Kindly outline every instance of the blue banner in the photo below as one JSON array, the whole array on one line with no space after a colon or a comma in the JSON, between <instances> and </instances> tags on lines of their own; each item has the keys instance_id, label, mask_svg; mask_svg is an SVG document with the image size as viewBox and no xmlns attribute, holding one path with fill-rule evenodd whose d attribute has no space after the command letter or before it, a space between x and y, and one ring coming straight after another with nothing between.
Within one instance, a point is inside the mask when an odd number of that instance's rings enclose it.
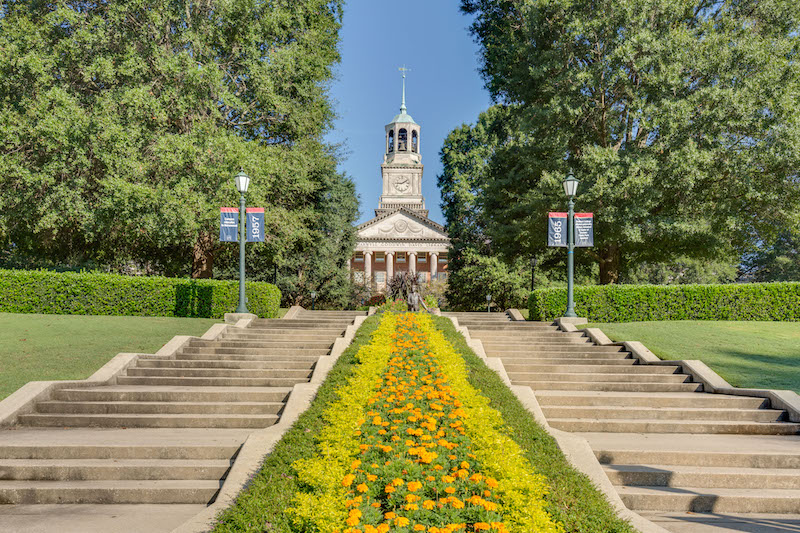
<instances>
[{"instance_id":1,"label":"blue banner","mask_svg":"<svg viewBox=\"0 0 800 533\"><path fill-rule=\"evenodd\" d=\"M594 247L593 236L593 213L575 213L574 217L575 231L575 247Z\"/></svg>"},{"instance_id":2,"label":"blue banner","mask_svg":"<svg viewBox=\"0 0 800 533\"><path fill-rule=\"evenodd\" d=\"M548 215L548 246L553 247L564 247L568 246L567 239L567 213L559 212L550 212Z\"/></svg>"},{"instance_id":3,"label":"blue banner","mask_svg":"<svg viewBox=\"0 0 800 533\"><path fill-rule=\"evenodd\" d=\"M239 218L238 209L229 207L222 207L220 210L220 241L225 242L238 242L238 220Z\"/></svg>"},{"instance_id":4,"label":"blue banner","mask_svg":"<svg viewBox=\"0 0 800 533\"><path fill-rule=\"evenodd\" d=\"M247 242L263 242L265 239L264 227L265 221L263 208L246 208L247 232Z\"/></svg>"}]
</instances>

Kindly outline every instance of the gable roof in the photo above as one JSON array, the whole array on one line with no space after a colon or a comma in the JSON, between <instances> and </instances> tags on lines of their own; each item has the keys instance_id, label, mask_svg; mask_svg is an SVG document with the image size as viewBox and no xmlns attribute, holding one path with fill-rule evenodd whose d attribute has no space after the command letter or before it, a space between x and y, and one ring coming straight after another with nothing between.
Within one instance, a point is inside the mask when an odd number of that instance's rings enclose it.
<instances>
[{"instance_id":1,"label":"gable roof","mask_svg":"<svg viewBox=\"0 0 800 533\"><path fill-rule=\"evenodd\" d=\"M404 207L400 207L392 210L379 216L369 220L357 226L357 230L361 230L384 220L396 213L400 212L415 219L421 223L444 233L446 233L445 227L435 222L427 217L421 215L414 211Z\"/></svg>"},{"instance_id":2,"label":"gable roof","mask_svg":"<svg viewBox=\"0 0 800 533\"><path fill-rule=\"evenodd\" d=\"M440 242L444 244L449 243L449 239L443 226L418 213L406 208L402 207L390 211L363 223L357 227L357 238L359 242L391 241Z\"/></svg>"}]
</instances>

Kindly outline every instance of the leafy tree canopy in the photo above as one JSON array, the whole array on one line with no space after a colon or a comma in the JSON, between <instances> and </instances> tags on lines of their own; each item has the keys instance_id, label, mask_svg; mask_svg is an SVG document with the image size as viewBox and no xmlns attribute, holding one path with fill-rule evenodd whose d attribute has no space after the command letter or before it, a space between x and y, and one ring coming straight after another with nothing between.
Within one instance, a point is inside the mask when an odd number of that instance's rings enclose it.
<instances>
[{"instance_id":1,"label":"leafy tree canopy","mask_svg":"<svg viewBox=\"0 0 800 533\"><path fill-rule=\"evenodd\" d=\"M59 261L91 260L109 266L132 260L171 275L211 276L215 257L236 253L217 241L219 207L239 205L231 177L241 168L252 177L247 205L266 207L267 242L250 247L252 256L261 258L259 266L294 264L334 233L335 237L324 249L326 270L344 265L343 242L350 238L346 230L355 218L355 196L351 181L336 173L336 153L320 141L333 116L327 93L332 67L339 59L337 44L342 11L340 0L150 2L143 0L101 1L3 1L0 37L0 242L17 253ZM329 201L333 196L342 200L343 214Z\"/></svg>"},{"instance_id":2,"label":"leafy tree canopy","mask_svg":"<svg viewBox=\"0 0 800 533\"><path fill-rule=\"evenodd\" d=\"M475 16L472 32L482 48L482 73L492 97L508 109L514 125L509 135L498 138L488 162L482 145L475 156L485 162L477 174L485 176L476 199L482 210L486 236L497 250L513 258L544 251L547 211L563 210L566 203L560 184L570 168L581 181L577 210L595 212L595 249L585 251L599 263L601 283L617 282L626 265L665 262L679 257L724 259L758 241L773 241L779 228L798 227L800 148L800 66L797 62L800 39L800 7L792 0L621 0L603 3L583 0L462 0L462 10Z\"/></svg>"}]
</instances>

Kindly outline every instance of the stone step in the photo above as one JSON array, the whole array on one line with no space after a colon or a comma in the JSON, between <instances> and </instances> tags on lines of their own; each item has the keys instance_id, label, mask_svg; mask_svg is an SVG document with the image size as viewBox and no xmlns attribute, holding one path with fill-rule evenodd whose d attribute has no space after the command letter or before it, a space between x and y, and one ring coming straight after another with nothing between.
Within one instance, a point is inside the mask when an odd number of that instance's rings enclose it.
<instances>
[{"instance_id":1,"label":"stone step","mask_svg":"<svg viewBox=\"0 0 800 533\"><path fill-rule=\"evenodd\" d=\"M529 333L534 332L556 332L559 334L565 334L562 332L558 332L557 326L523 322L511 322L507 323L502 323L498 324L484 323L467 326L470 332L470 335L477 334L481 332L494 332L501 331L517 333L522 332ZM461 320L459 320L459 325L464 325Z\"/></svg>"},{"instance_id":2,"label":"stone step","mask_svg":"<svg viewBox=\"0 0 800 533\"><path fill-rule=\"evenodd\" d=\"M187 359L165 360L138 360L135 367L142 368L216 368L239 369L281 369L312 370L316 361L289 361L285 360L269 361L253 361L206 359Z\"/></svg>"},{"instance_id":3,"label":"stone step","mask_svg":"<svg viewBox=\"0 0 800 533\"><path fill-rule=\"evenodd\" d=\"M173 414L149 414L127 415L114 414L104 415L60 414L28 414L19 416L19 423L26 426L45 427L131 427L140 428L144 427L157 428L263 428L276 424L279 417L273 414L255 415L235 415L193 414L189 415Z\"/></svg>"},{"instance_id":4,"label":"stone step","mask_svg":"<svg viewBox=\"0 0 800 533\"><path fill-rule=\"evenodd\" d=\"M267 403L276 402L281 403L287 401L291 388L280 388L257 390L251 388L209 389L199 389L195 387L126 386L101 386L99 387L73 388L60 389L53 393L53 399L62 401L119 402L262 402Z\"/></svg>"},{"instance_id":5,"label":"stone step","mask_svg":"<svg viewBox=\"0 0 800 533\"><path fill-rule=\"evenodd\" d=\"M648 383L626 382L590 382L582 381L568 382L511 380L514 385L530 386L536 392L543 390L576 391L598 391L621 392L698 392L702 391L702 384L698 383Z\"/></svg>"},{"instance_id":6,"label":"stone step","mask_svg":"<svg viewBox=\"0 0 800 533\"><path fill-rule=\"evenodd\" d=\"M241 369L219 368L142 368L135 367L127 369L127 375L145 377L149 376L162 377L235 377L262 378L293 378L301 381L309 379L312 373L310 370L276 369Z\"/></svg>"},{"instance_id":7,"label":"stone step","mask_svg":"<svg viewBox=\"0 0 800 533\"><path fill-rule=\"evenodd\" d=\"M689 487L676 488L668 487L639 487L617 486L617 491L626 506L635 511L661 510L666 511L762 513L800 513L800 490L762 489L761 490Z\"/></svg>"},{"instance_id":8,"label":"stone step","mask_svg":"<svg viewBox=\"0 0 800 533\"><path fill-rule=\"evenodd\" d=\"M521 352L493 352L497 357L514 362L518 360L535 359L543 359L562 358L567 357L571 359L597 359L620 360L628 360L635 361L628 352L605 352L601 351L597 352L593 351L569 352L568 354L561 352L529 352L523 351Z\"/></svg>"},{"instance_id":9,"label":"stone step","mask_svg":"<svg viewBox=\"0 0 800 533\"><path fill-rule=\"evenodd\" d=\"M786 412L781 410L763 409L719 408L715 409L680 407L676 408L662 407L641 407L619 406L600 407L578 406L541 406L546 418L565 419L584 419L589 418L601 420L615 420L619 419L634 420L679 420L702 421L734 421L757 422L776 422L786 419Z\"/></svg>"},{"instance_id":10,"label":"stone step","mask_svg":"<svg viewBox=\"0 0 800 533\"><path fill-rule=\"evenodd\" d=\"M525 358L518 358L508 359L504 366L505 370L514 372L525 371L526 368L538 366L563 366L570 367L584 365L598 366L596 365L607 366L626 367L637 364L637 360L631 358L621 359L594 359L584 358L574 359L567 355L562 355L561 357Z\"/></svg>"},{"instance_id":11,"label":"stone step","mask_svg":"<svg viewBox=\"0 0 800 533\"><path fill-rule=\"evenodd\" d=\"M508 373L521 374L529 373L540 374L565 373L601 373L618 374L622 372L628 374L674 374L680 371L680 367L676 366L639 365L627 364L624 369L620 369L620 365L602 363L593 365L585 364L583 360L579 360L574 363L560 364L561 365L532 364L515 364L503 365ZM622 360L622 364L630 360Z\"/></svg>"},{"instance_id":12,"label":"stone step","mask_svg":"<svg viewBox=\"0 0 800 533\"><path fill-rule=\"evenodd\" d=\"M483 342L484 349L495 352L514 352L555 353L559 352L568 353L627 353L622 347L614 346L596 346L592 344L584 343L568 343L541 345L535 344L501 343L491 343Z\"/></svg>"},{"instance_id":13,"label":"stone step","mask_svg":"<svg viewBox=\"0 0 800 533\"><path fill-rule=\"evenodd\" d=\"M328 329L340 329L342 332L348 326L352 324L354 320L346 319L336 319L332 320L320 319L308 319L306 320L276 320L271 322L253 321L249 327L244 329L251 331L259 332L258 331L274 329L298 329L305 330Z\"/></svg>"},{"instance_id":14,"label":"stone step","mask_svg":"<svg viewBox=\"0 0 800 533\"><path fill-rule=\"evenodd\" d=\"M800 433L800 424L777 422L766 423L756 422L694 420L690 421L668 420L647 420L627 419L605 420L557 418L548 418L548 423L553 427L564 431L575 432L639 433L682 433L705 434L734 434L757 435L794 435Z\"/></svg>"},{"instance_id":15,"label":"stone step","mask_svg":"<svg viewBox=\"0 0 800 533\"><path fill-rule=\"evenodd\" d=\"M336 338L341 335L331 334L314 335L285 333L286 334L249 336L236 336L227 335L219 337L215 340L193 339L189 342L191 346L199 345L214 344L229 345L226 343L234 343L229 346L258 347L261 345L269 345L276 342L295 342L302 343L309 342L313 343L320 342L326 342L332 345Z\"/></svg>"},{"instance_id":16,"label":"stone step","mask_svg":"<svg viewBox=\"0 0 800 533\"><path fill-rule=\"evenodd\" d=\"M768 469L800 469L800 453L749 453L709 451L631 450L595 450L595 454L601 464L631 464L654 463L670 466L690 466Z\"/></svg>"},{"instance_id":17,"label":"stone step","mask_svg":"<svg viewBox=\"0 0 800 533\"><path fill-rule=\"evenodd\" d=\"M288 348L297 349L322 349L329 350L333 344L333 339L328 340L316 341L284 340L278 340L260 341L256 342L227 340L219 341L195 340L190 342L189 347L206 348L226 348L261 349L261 351L268 351L272 349Z\"/></svg>"},{"instance_id":18,"label":"stone step","mask_svg":"<svg viewBox=\"0 0 800 533\"><path fill-rule=\"evenodd\" d=\"M189 377L137 376L121 376L117 378L117 383L121 385L173 386L222 387L290 387L298 383L306 382L310 379L282 378L232 378L210 377Z\"/></svg>"},{"instance_id":19,"label":"stone step","mask_svg":"<svg viewBox=\"0 0 800 533\"><path fill-rule=\"evenodd\" d=\"M328 354L331 350L326 348L310 349L284 348L237 348L215 347L195 347L189 346L181 349L178 354L205 354L209 355L213 354L226 355L255 355L278 356L323 356Z\"/></svg>"},{"instance_id":20,"label":"stone step","mask_svg":"<svg viewBox=\"0 0 800 533\"><path fill-rule=\"evenodd\" d=\"M606 407L613 406L646 407L654 408L667 407L706 408L734 408L751 409L768 408L770 404L767 399L715 394L682 393L672 394L667 393L651 394L629 393L577 394L573 391L562 393L558 391L543 391L537 393L537 400L542 407L549 406L599 406Z\"/></svg>"},{"instance_id":21,"label":"stone step","mask_svg":"<svg viewBox=\"0 0 800 533\"><path fill-rule=\"evenodd\" d=\"M279 414L285 404L281 402L266 403L262 402L149 402L135 401L131 402L119 401L109 402L51 401L45 401L36 403L36 412L41 413L53 414L58 413L81 414Z\"/></svg>"},{"instance_id":22,"label":"stone step","mask_svg":"<svg viewBox=\"0 0 800 533\"><path fill-rule=\"evenodd\" d=\"M634 465L605 465L604 470L613 485L676 487L687 486L704 488L761 489L800 489L800 470L757 468L724 467L682 466L649 464L638 464Z\"/></svg>"},{"instance_id":23,"label":"stone step","mask_svg":"<svg viewBox=\"0 0 800 533\"><path fill-rule=\"evenodd\" d=\"M210 360L209 357L216 361L257 361L278 362L289 361L315 364L323 356L315 355L248 355L226 354L215 354L193 353L191 354L179 353L175 355L175 360Z\"/></svg>"},{"instance_id":24,"label":"stone step","mask_svg":"<svg viewBox=\"0 0 800 533\"><path fill-rule=\"evenodd\" d=\"M579 358L583 357L588 358L599 358L624 359L631 358L629 352L619 351L614 351L592 350L591 347L578 351L554 351L536 350L514 351L502 350L485 347L486 354L493 357L508 358L523 358L534 357L553 358L560 357Z\"/></svg>"},{"instance_id":25,"label":"stone step","mask_svg":"<svg viewBox=\"0 0 800 533\"><path fill-rule=\"evenodd\" d=\"M299 337L310 337L325 336L338 337L342 335L346 328L317 328L298 331L298 328L272 328L255 330L248 328L241 329L237 328L229 328L222 337L225 339L245 338L264 339L270 339L290 335L295 335Z\"/></svg>"},{"instance_id":26,"label":"stone step","mask_svg":"<svg viewBox=\"0 0 800 533\"><path fill-rule=\"evenodd\" d=\"M530 381L538 379L546 379L553 382L559 381L572 382L614 382L649 383L683 383L691 381L691 376L683 374L668 374L646 373L632 370L641 368L645 371L650 370L649 366L634 366L626 367L624 374L617 369L614 373L565 372L561 373L549 373L544 375L540 373L508 372L509 378L513 381Z\"/></svg>"},{"instance_id":27,"label":"stone step","mask_svg":"<svg viewBox=\"0 0 800 533\"><path fill-rule=\"evenodd\" d=\"M46 481L93 480L215 480L223 479L231 465L230 460L169 460L147 459L119 459L115 460L99 459L0 459L0 480L35 480Z\"/></svg>"},{"instance_id":28,"label":"stone step","mask_svg":"<svg viewBox=\"0 0 800 533\"><path fill-rule=\"evenodd\" d=\"M480 340L484 343L492 343L492 344L509 342L529 346L544 347L567 346L596 346L588 338L582 337L567 336L559 338L555 337L526 336L514 335L513 340L509 340L509 336L505 335L472 335L471 333L470 338Z\"/></svg>"},{"instance_id":29,"label":"stone step","mask_svg":"<svg viewBox=\"0 0 800 533\"><path fill-rule=\"evenodd\" d=\"M0 481L0 504L76 504L85 503L108 504L141 504L145 503L158 504L210 503L220 488L220 480L121 480L67 481Z\"/></svg>"},{"instance_id":30,"label":"stone step","mask_svg":"<svg viewBox=\"0 0 800 533\"><path fill-rule=\"evenodd\" d=\"M71 445L58 444L54 445L0 445L0 460L13 459L46 460L77 460L81 459L114 460L221 460L229 462L239 449L239 445L197 445L163 446L141 445L132 444L128 445Z\"/></svg>"}]
</instances>

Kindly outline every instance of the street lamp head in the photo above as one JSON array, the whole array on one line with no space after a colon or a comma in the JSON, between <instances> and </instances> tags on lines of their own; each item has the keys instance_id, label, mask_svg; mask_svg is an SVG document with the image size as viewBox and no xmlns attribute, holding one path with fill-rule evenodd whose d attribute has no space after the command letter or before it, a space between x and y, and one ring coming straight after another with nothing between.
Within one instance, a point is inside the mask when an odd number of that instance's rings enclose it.
<instances>
[{"instance_id":1,"label":"street lamp head","mask_svg":"<svg viewBox=\"0 0 800 533\"><path fill-rule=\"evenodd\" d=\"M486 298L487 302L491 302L492 298L492 295L491 294L487 294Z\"/></svg>"},{"instance_id":2,"label":"street lamp head","mask_svg":"<svg viewBox=\"0 0 800 533\"><path fill-rule=\"evenodd\" d=\"M316 291L311 291L310 295L312 299L315 299L316 297L316 293L317 295Z\"/></svg>"},{"instance_id":3,"label":"street lamp head","mask_svg":"<svg viewBox=\"0 0 800 533\"><path fill-rule=\"evenodd\" d=\"M235 177L235 183L237 191L242 194L246 193L248 189L250 181L250 177L246 175L242 170Z\"/></svg>"},{"instance_id":4,"label":"street lamp head","mask_svg":"<svg viewBox=\"0 0 800 533\"><path fill-rule=\"evenodd\" d=\"M579 182L574 176L570 173L567 177L563 182L564 191L567 196L571 198L576 195Z\"/></svg>"}]
</instances>

